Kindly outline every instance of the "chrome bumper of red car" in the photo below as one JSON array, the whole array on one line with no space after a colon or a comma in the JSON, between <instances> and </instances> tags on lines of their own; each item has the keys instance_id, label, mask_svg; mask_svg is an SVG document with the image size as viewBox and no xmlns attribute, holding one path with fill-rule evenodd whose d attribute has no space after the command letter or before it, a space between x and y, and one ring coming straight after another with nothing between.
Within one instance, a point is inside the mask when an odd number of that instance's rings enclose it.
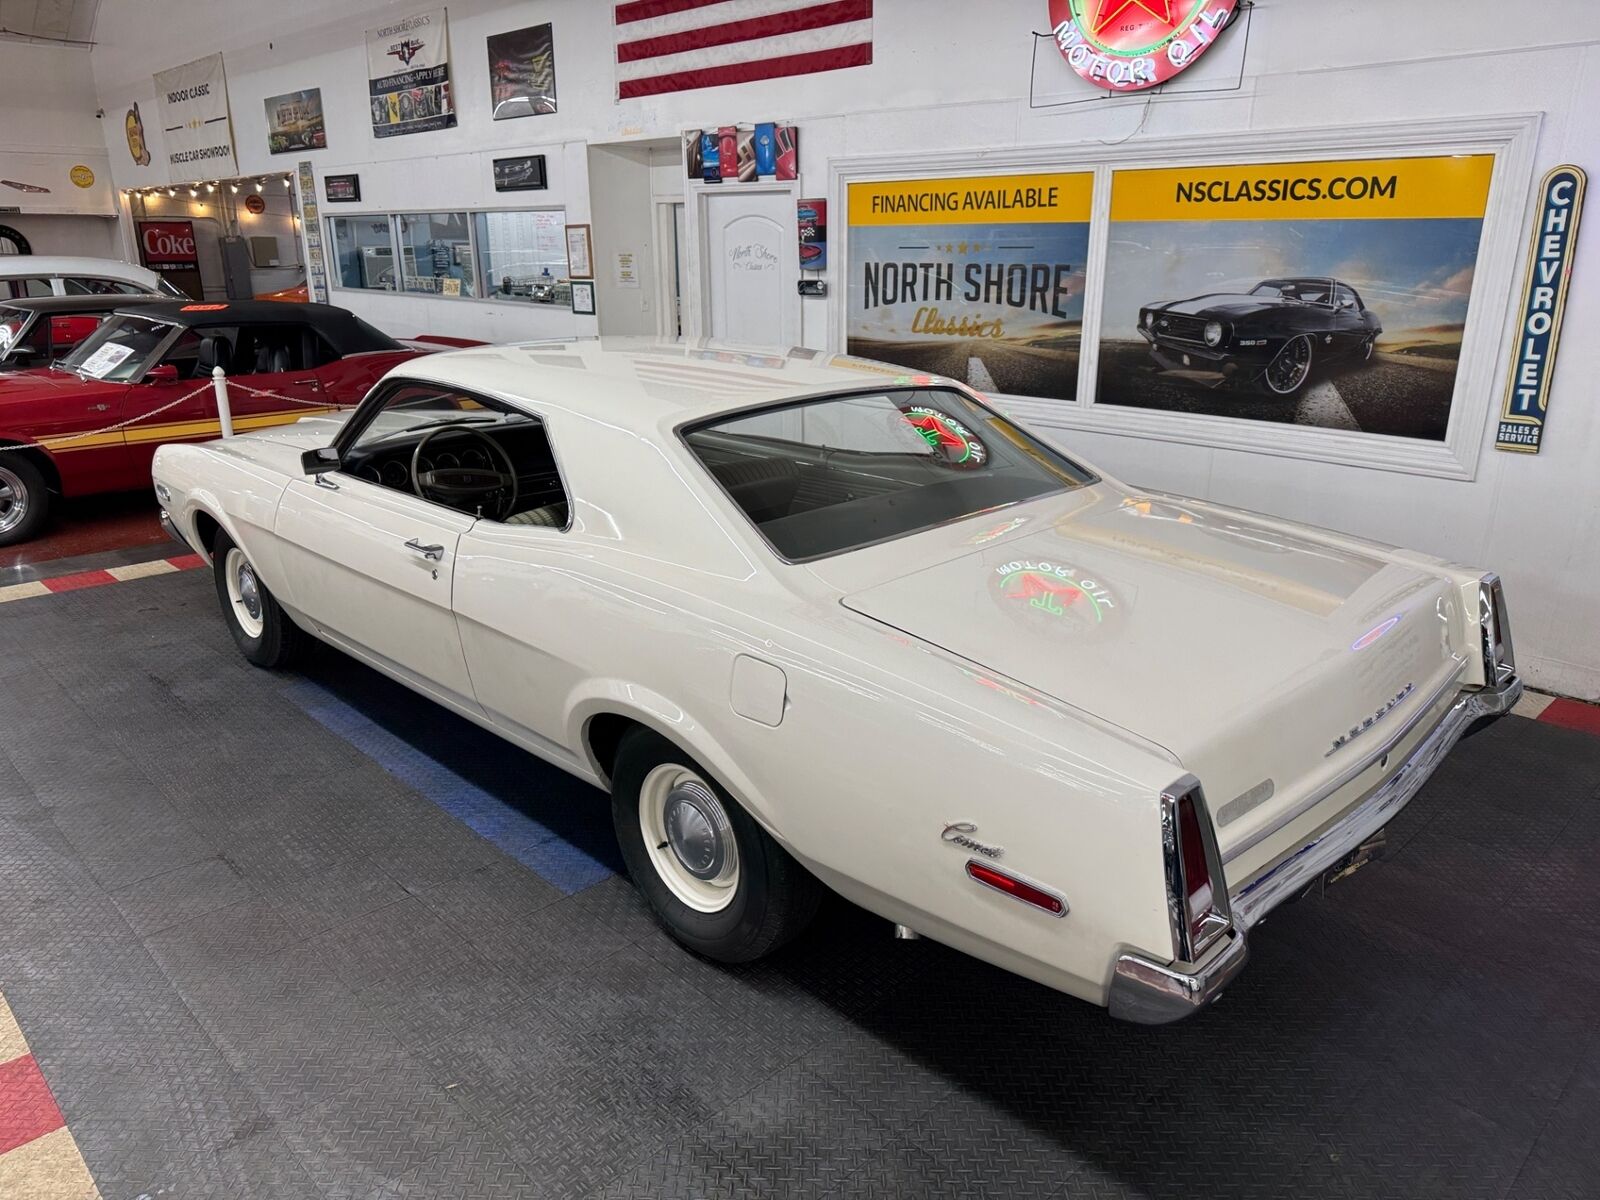
<instances>
[{"instance_id":1,"label":"chrome bumper of red car","mask_svg":"<svg viewBox=\"0 0 1600 1200\"><path fill-rule=\"evenodd\" d=\"M1207 959L1197 965L1164 964L1137 954L1124 954L1116 961L1108 1006L1113 1017L1143 1024L1164 1024L1186 1017L1214 1000L1243 967L1247 958L1246 932L1273 909L1297 895L1377 833L1407 805L1456 743L1469 733L1510 711L1522 694L1523 683L1513 673L1497 687L1463 693L1432 732L1422 740L1395 773L1330 828L1231 895L1234 927Z\"/></svg>"}]
</instances>

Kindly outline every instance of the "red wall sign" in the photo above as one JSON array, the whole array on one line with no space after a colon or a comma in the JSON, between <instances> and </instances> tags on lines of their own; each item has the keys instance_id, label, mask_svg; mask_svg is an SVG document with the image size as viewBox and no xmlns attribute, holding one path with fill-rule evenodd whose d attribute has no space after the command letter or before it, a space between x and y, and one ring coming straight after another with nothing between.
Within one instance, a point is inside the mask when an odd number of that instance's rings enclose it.
<instances>
[{"instance_id":1,"label":"red wall sign","mask_svg":"<svg viewBox=\"0 0 1600 1200\"><path fill-rule=\"evenodd\" d=\"M139 224L139 239L141 260L147 268L197 267L197 252L193 224L189 221L146 221Z\"/></svg>"},{"instance_id":2,"label":"red wall sign","mask_svg":"<svg viewBox=\"0 0 1600 1200\"><path fill-rule=\"evenodd\" d=\"M1125 91L1141 90L1165 83L1198 60L1227 25L1237 5L1237 0L1049 0L1050 19L1057 47L1072 69L1087 81L1110 90Z\"/></svg>"}]
</instances>

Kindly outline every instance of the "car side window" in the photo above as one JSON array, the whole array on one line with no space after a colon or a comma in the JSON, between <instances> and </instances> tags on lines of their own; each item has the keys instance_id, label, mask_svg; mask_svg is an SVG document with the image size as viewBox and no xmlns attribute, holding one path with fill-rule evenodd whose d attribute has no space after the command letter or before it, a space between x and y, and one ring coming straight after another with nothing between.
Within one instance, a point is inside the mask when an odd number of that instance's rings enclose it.
<instances>
[{"instance_id":1,"label":"car side window","mask_svg":"<svg viewBox=\"0 0 1600 1200\"><path fill-rule=\"evenodd\" d=\"M267 374L297 371L304 368L305 327L299 324L268 323L241 326L234 345L234 374Z\"/></svg>"},{"instance_id":2,"label":"car side window","mask_svg":"<svg viewBox=\"0 0 1600 1200\"><path fill-rule=\"evenodd\" d=\"M37 298L48 297L54 294L51 279L40 277L25 277L8 280L9 298Z\"/></svg>"},{"instance_id":3,"label":"car side window","mask_svg":"<svg viewBox=\"0 0 1600 1200\"><path fill-rule=\"evenodd\" d=\"M1359 308L1358 302L1353 292L1349 287L1342 285L1337 285L1335 289L1335 296L1334 303L1337 308Z\"/></svg>"}]
</instances>

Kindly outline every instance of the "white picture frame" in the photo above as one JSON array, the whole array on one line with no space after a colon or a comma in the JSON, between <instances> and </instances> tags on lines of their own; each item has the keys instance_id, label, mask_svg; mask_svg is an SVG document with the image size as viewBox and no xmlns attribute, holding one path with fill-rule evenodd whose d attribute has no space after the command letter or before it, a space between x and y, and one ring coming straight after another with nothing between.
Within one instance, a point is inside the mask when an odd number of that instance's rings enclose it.
<instances>
[{"instance_id":1,"label":"white picture frame","mask_svg":"<svg viewBox=\"0 0 1600 1200\"><path fill-rule=\"evenodd\" d=\"M591 230L590 224L568 224L565 229L569 271L568 275L569 279L592 279L594 275Z\"/></svg>"}]
</instances>

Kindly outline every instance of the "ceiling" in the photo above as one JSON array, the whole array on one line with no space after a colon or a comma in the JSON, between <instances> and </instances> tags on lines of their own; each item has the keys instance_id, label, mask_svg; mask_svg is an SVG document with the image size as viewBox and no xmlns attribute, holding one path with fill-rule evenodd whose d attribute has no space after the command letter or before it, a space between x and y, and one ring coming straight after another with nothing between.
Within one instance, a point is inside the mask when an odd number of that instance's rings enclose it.
<instances>
[{"instance_id":1,"label":"ceiling","mask_svg":"<svg viewBox=\"0 0 1600 1200\"><path fill-rule=\"evenodd\" d=\"M91 39L100 0L0 0L0 36L88 43Z\"/></svg>"}]
</instances>

